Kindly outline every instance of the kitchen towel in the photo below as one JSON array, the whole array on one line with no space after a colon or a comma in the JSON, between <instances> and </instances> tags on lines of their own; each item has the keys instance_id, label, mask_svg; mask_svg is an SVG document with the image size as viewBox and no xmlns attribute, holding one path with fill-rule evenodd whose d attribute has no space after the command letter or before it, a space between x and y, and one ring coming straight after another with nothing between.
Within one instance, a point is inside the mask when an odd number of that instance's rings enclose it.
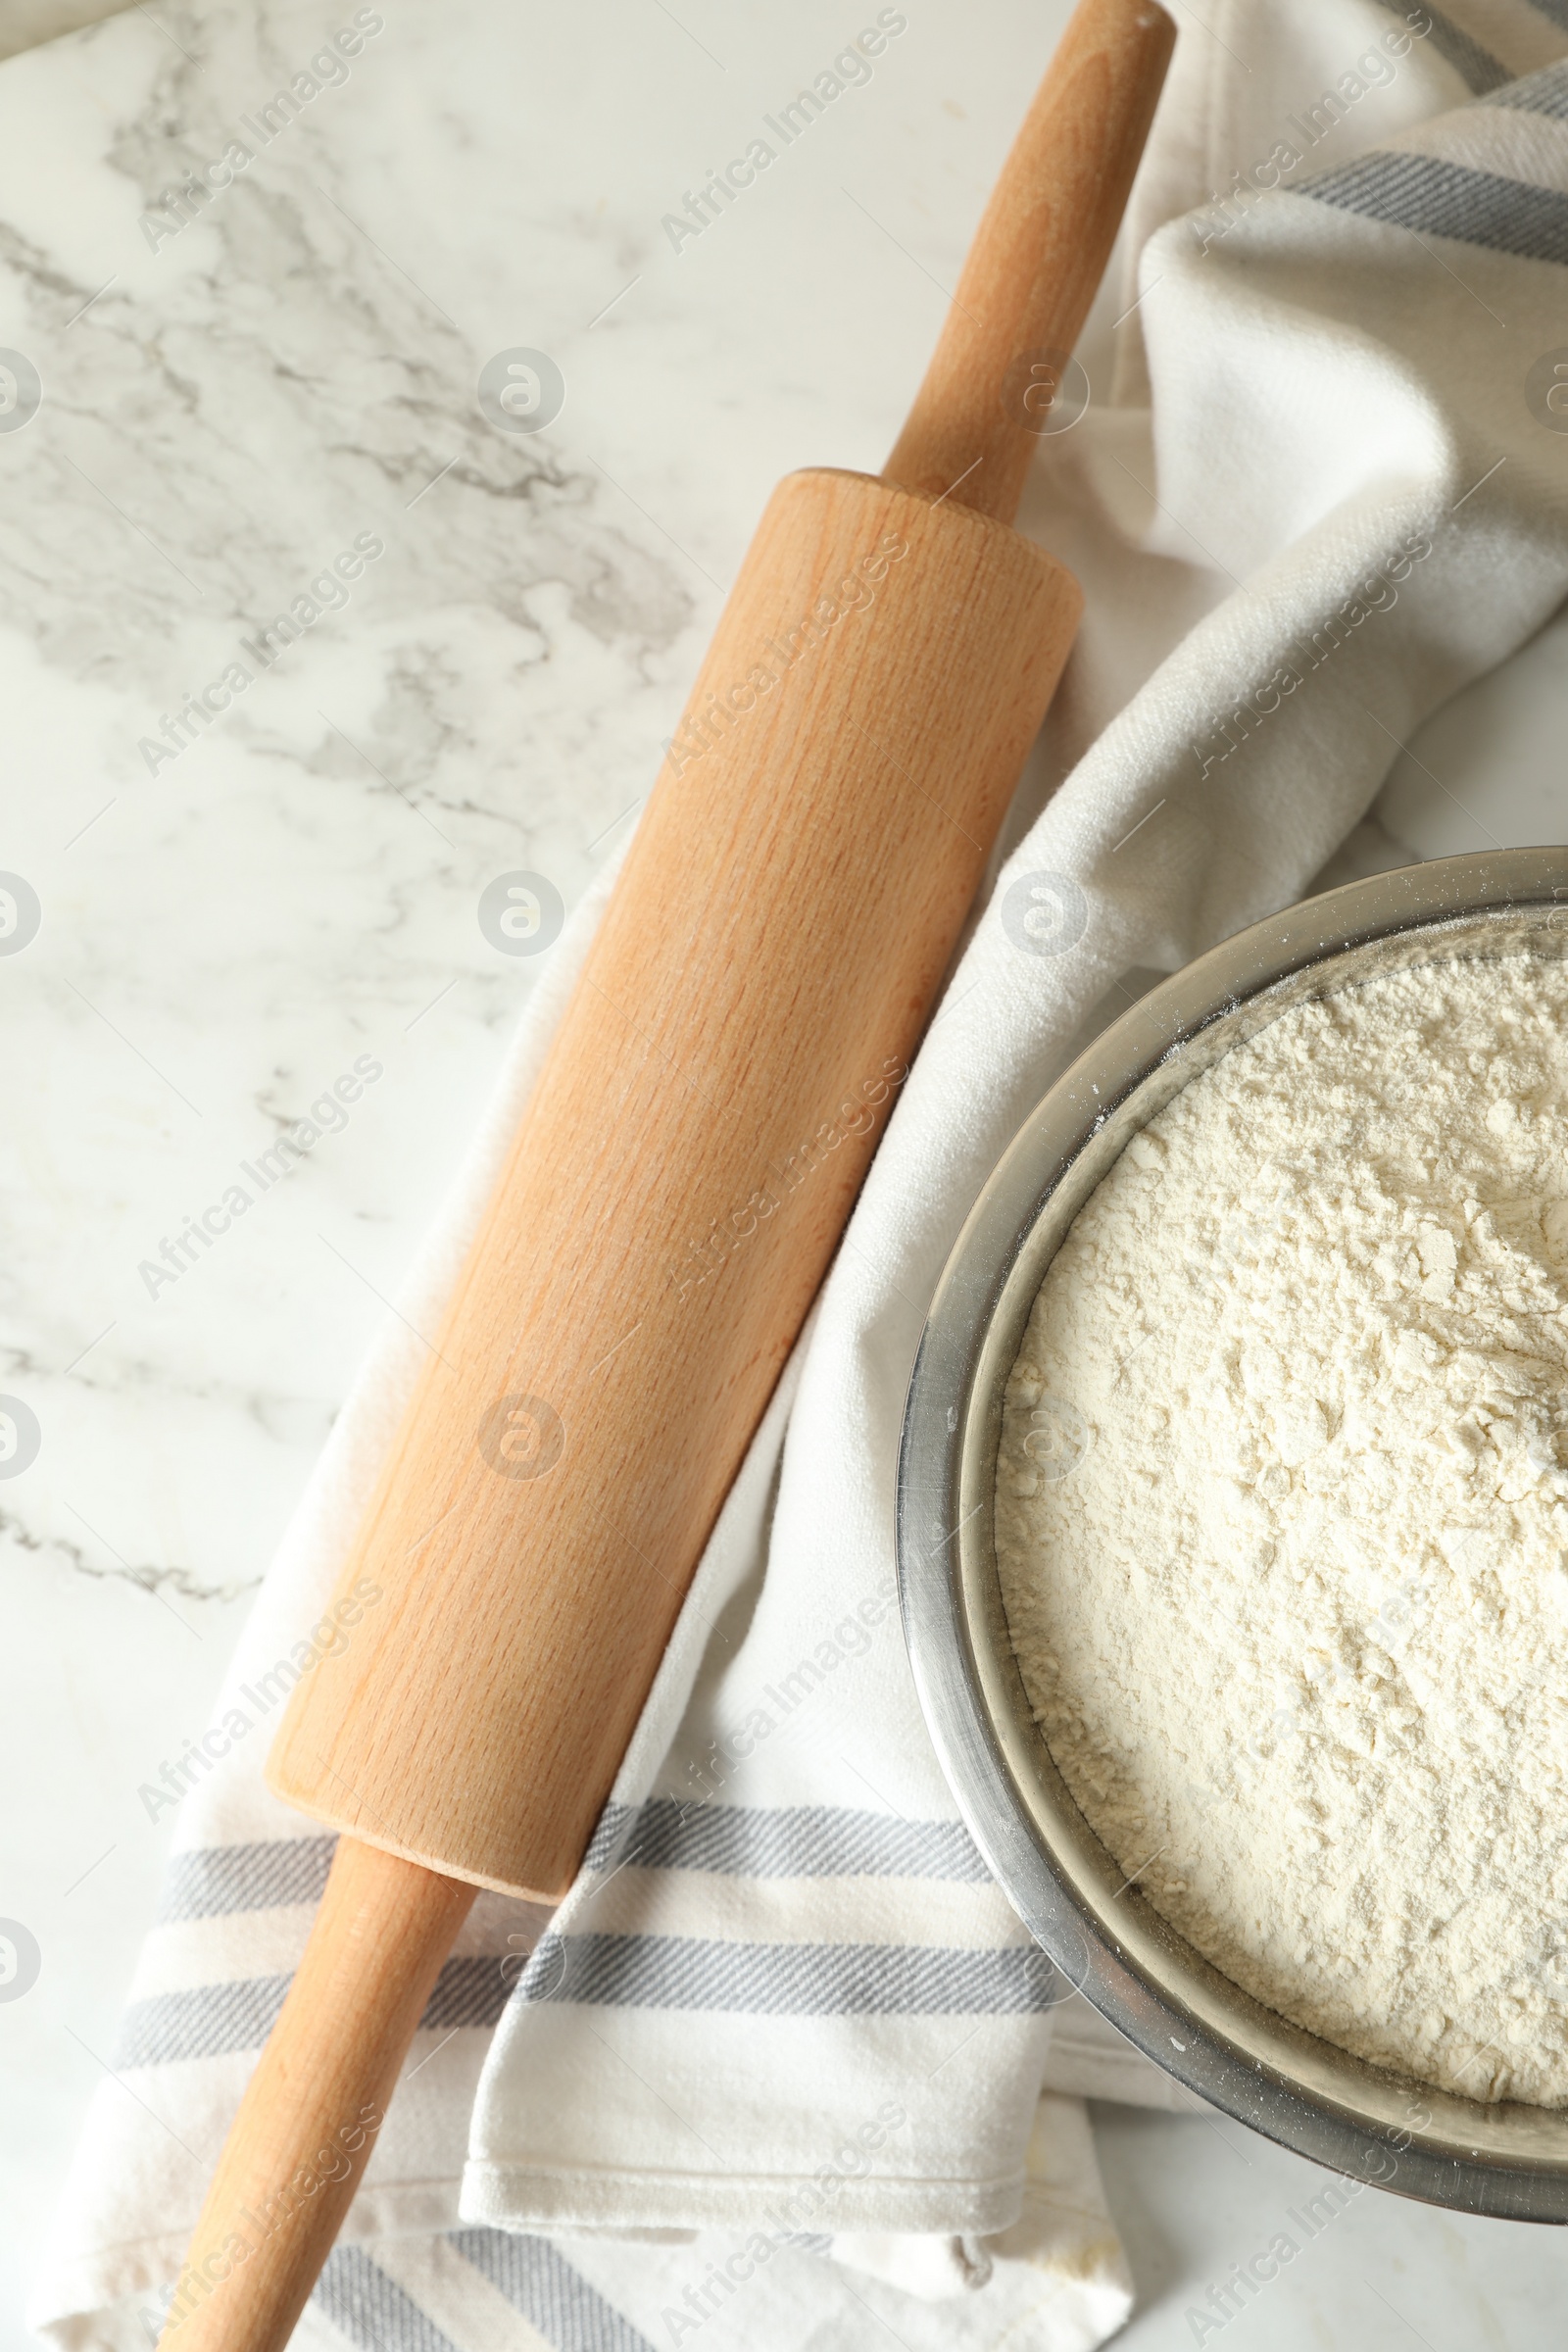
<instances>
[{"instance_id":1,"label":"kitchen towel","mask_svg":"<svg viewBox=\"0 0 1568 2352\"><path fill-rule=\"evenodd\" d=\"M1234 1L1184 33L1131 218L1136 276L1084 350L1098 396L1072 430L1045 436L1022 521L1071 563L1089 593L1085 633L1007 830L1008 852L898 1102L844 1245L714 1537L580 1880L552 1922L483 1896L442 1977L347 2231L299 2333L301 2343L429 2346L858 2343L868 2306L912 2344L1092 2345L1126 2316L1128 2287L1077 2102L1048 2091L1052 2015L1065 1991L981 1873L924 1739L893 1608L892 1498L899 1411L926 1298L972 1195L1099 1005L1298 895L1362 815L1396 750L1437 703L1524 641L1568 587L1568 350L1558 347L1568 239L1568 41L1560 8L1500 0L1441 12L1367 0ZM295 1962L331 1847L265 1793L257 1740L213 1764L185 1803L165 1916L140 1964L117 2072L93 2108L34 2314L66 2345L140 2345L176 2268L206 2170ZM248 1626L224 1698L268 1715L308 1661L331 1569L414 1374L417 1343L394 1321L360 1378ZM559 944L458 1188L400 1304L421 1326L443 1295L595 917L587 903ZM1079 2051L1074 2089L1147 2081L1126 2057L1097 2079Z\"/></svg>"}]
</instances>

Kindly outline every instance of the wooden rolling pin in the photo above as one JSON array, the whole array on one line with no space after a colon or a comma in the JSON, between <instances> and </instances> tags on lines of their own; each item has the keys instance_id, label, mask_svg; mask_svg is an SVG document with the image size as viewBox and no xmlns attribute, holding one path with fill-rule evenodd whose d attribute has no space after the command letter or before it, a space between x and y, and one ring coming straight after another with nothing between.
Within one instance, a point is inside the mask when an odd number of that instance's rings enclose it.
<instances>
[{"instance_id":1,"label":"wooden rolling pin","mask_svg":"<svg viewBox=\"0 0 1568 2352\"><path fill-rule=\"evenodd\" d=\"M304 1960L246 2094L197 2226L162 2341L184 2352L279 2352L348 2208L434 1979L478 1886L557 1900L576 1873L714 1520L849 1214L1071 643L1082 597L1063 566L1009 527L1056 368L1077 338L1115 234L1175 35L1153 0L1082 0L987 208L933 362L882 477L815 468L787 477L765 511L350 1556L334 1603L350 1639L296 1689L268 1767L275 1791L343 1835Z\"/></svg>"}]
</instances>

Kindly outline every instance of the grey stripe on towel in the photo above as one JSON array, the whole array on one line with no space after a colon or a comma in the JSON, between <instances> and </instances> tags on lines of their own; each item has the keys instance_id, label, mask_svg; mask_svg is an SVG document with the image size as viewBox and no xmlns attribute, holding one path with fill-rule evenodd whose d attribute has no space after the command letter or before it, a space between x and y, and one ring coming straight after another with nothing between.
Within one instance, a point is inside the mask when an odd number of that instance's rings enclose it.
<instances>
[{"instance_id":1,"label":"grey stripe on towel","mask_svg":"<svg viewBox=\"0 0 1568 2352\"><path fill-rule=\"evenodd\" d=\"M660 1798L636 1808L608 1804L589 1848L587 1867L602 1867L612 1860L630 1824L636 1823L634 1850L622 1858L644 1868L680 1868L760 1877L900 1876L983 1884L989 1875L961 1823L912 1822L850 1808L800 1806L770 1811ZM194 1849L172 1857L158 1913L160 1925L278 1907L316 1905L323 1892L337 1838L323 1836Z\"/></svg>"},{"instance_id":2,"label":"grey stripe on towel","mask_svg":"<svg viewBox=\"0 0 1568 2352\"><path fill-rule=\"evenodd\" d=\"M653 2352L648 2339L544 2239L486 2229L451 2232L449 2241L558 2352Z\"/></svg>"},{"instance_id":3,"label":"grey stripe on towel","mask_svg":"<svg viewBox=\"0 0 1568 2352\"><path fill-rule=\"evenodd\" d=\"M169 2064L262 2047L281 2007L292 1979L278 1975L266 1978L211 1984L139 2001L129 2007L122 2021L115 2064L120 2070ZM449 2031L462 2027L493 2028L503 2013L513 1980L503 1975L503 1959L497 1955L466 1955L451 1959L444 1965L420 2022L421 2031Z\"/></svg>"},{"instance_id":4,"label":"grey stripe on towel","mask_svg":"<svg viewBox=\"0 0 1568 2352\"><path fill-rule=\"evenodd\" d=\"M259 2048L266 2039L282 2005L290 1980L286 1975L208 1984L134 2002L122 2018L114 2063L117 2071L152 2066Z\"/></svg>"},{"instance_id":5,"label":"grey stripe on towel","mask_svg":"<svg viewBox=\"0 0 1568 2352\"><path fill-rule=\"evenodd\" d=\"M172 1856L168 1870L158 1917L161 1924L285 1906L318 1903L337 1842L335 1836L317 1837L196 1849Z\"/></svg>"},{"instance_id":6,"label":"grey stripe on towel","mask_svg":"<svg viewBox=\"0 0 1568 2352\"><path fill-rule=\"evenodd\" d=\"M1531 259L1568 264L1568 195L1419 155L1380 150L1294 186L1294 194L1398 225Z\"/></svg>"},{"instance_id":7,"label":"grey stripe on towel","mask_svg":"<svg viewBox=\"0 0 1568 2352\"><path fill-rule=\"evenodd\" d=\"M1487 94L1512 79L1509 70L1458 24L1423 0L1423 12L1430 21L1430 30L1422 37L1450 65L1476 96ZM1378 4L1408 23L1409 0L1377 0Z\"/></svg>"},{"instance_id":8,"label":"grey stripe on towel","mask_svg":"<svg viewBox=\"0 0 1568 2352\"><path fill-rule=\"evenodd\" d=\"M1534 113L1553 119L1568 119L1568 60L1544 69L1494 94L1491 103L1500 108ZM1556 19L1568 32L1568 0L1554 0L1560 12Z\"/></svg>"},{"instance_id":9,"label":"grey stripe on towel","mask_svg":"<svg viewBox=\"0 0 1568 2352\"><path fill-rule=\"evenodd\" d=\"M853 1808L810 1806L762 1809L658 1798L647 1801L638 1812L623 1806L608 1807L589 1852L589 1865L602 1867L614 1858L620 1865L661 1870L679 1869L758 1878L898 1877L976 1884L989 1884L989 1874L964 1827L957 1822L914 1821ZM629 1827L630 1837L622 1851L616 1851Z\"/></svg>"},{"instance_id":10,"label":"grey stripe on towel","mask_svg":"<svg viewBox=\"0 0 1568 2352\"><path fill-rule=\"evenodd\" d=\"M420 2021L420 2031L448 2031L460 2027L492 2027L499 2021L518 1973L514 1964L511 1977L504 1974L505 1958L499 1954L457 1956L444 1964Z\"/></svg>"},{"instance_id":11,"label":"grey stripe on towel","mask_svg":"<svg viewBox=\"0 0 1568 2352\"><path fill-rule=\"evenodd\" d=\"M172 1859L157 1916L163 1928L173 1919L214 1919L238 1910L274 1910L288 1903L319 1903L338 1841L335 1837L277 1837L255 1846L198 1846Z\"/></svg>"},{"instance_id":12,"label":"grey stripe on towel","mask_svg":"<svg viewBox=\"0 0 1568 2352\"><path fill-rule=\"evenodd\" d=\"M411 2296L359 2247L343 2245L330 2254L311 2299L351 2342L368 2352L463 2352Z\"/></svg>"},{"instance_id":13,"label":"grey stripe on towel","mask_svg":"<svg viewBox=\"0 0 1568 2352\"><path fill-rule=\"evenodd\" d=\"M845 2014L908 2015L1021 2013L1044 2010L1062 1998L1064 1985L1046 1954L1033 1945L1003 1948L754 1943L677 1937L591 1934L564 1938L547 1933L519 1982L519 1997L595 2005L774 2015Z\"/></svg>"}]
</instances>

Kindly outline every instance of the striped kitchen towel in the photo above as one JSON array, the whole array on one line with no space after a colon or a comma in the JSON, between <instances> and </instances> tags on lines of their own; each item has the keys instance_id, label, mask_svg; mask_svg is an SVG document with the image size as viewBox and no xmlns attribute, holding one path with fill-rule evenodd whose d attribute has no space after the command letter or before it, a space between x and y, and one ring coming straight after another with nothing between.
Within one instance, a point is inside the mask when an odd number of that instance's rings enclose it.
<instances>
[{"instance_id":1,"label":"striped kitchen towel","mask_svg":"<svg viewBox=\"0 0 1568 2352\"><path fill-rule=\"evenodd\" d=\"M1042 2096L1049 2021L1070 1991L1011 1916L956 1816L916 1725L892 1726L894 1747L919 1742L890 1776L864 1730L880 1685L903 1694L906 1669L892 1590L879 1580L813 1628L806 1656L775 1659L741 1725L718 1730L677 1793L649 1793L674 1722L689 1715L763 1575L783 1439L811 1342L807 1330L723 1511L577 1886L558 1913L481 1893L441 1972L339 2248L297 2329L297 2343L400 2352L612 2352L669 2342L745 2286L745 2324L783 2313L781 2343L882 2310L910 2345L989 2344L998 2320L1046 2326L1052 2351L1087 2352L1126 2317L1131 2287L1099 2182L1082 2096ZM34 2302L33 2323L72 2348L144 2346L158 2334L207 2176L299 1957L334 1848L266 1789L260 1761L289 1689L341 1635L319 1611L417 1362L414 1330L438 1312L613 877L608 871L568 925L511 1050L484 1125L379 1345L355 1385L247 1623L204 1741L188 1743L164 1778L187 1786L160 1917L140 1956L112 2070L95 2100ZM499 2020L510 2008L566 2031L541 2095L553 2113L571 2208L557 2229L489 2222L481 2169L464 2172L480 2071ZM893 1802L848 1765L786 1803L757 1802L734 1774L774 1714L796 1737L857 1751ZM623 2037L652 2030L724 2072L728 2123L689 2134ZM1069 2044L1075 2091L1115 2084L1162 2104L1164 2080L1084 2012ZM612 2105L626 2132L612 2160L579 2165L574 2117L599 2129L598 2087L579 2078L585 2049L614 2068ZM771 2098L774 2152L762 2185L751 2153ZM987 2279L941 2322L907 2314ZM763 2078L764 2034L790 2078L785 2097ZM997 2078L1026 2085L1023 2099L991 2097Z\"/></svg>"},{"instance_id":2,"label":"striped kitchen towel","mask_svg":"<svg viewBox=\"0 0 1568 2352\"><path fill-rule=\"evenodd\" d=\"M581 1876L553 1920L483 1895L440 1980L349 2224L297 2340L418 2352L742 2344L756 2352L859 2345L871 2312L910 2346L1090 2347L1125 2317L1130 2293L1078 2101L1049 2087L1126 2092L1150 2076L1080 2028L1050 2042L1063 1992L977 1864L924 1737L893 1606L893 1490L902 1393L934 1279L971 1198L1095 1007L1133 967L1168 967L1300 894L1365 810L1398 746L1437 704L1524 642L1568 591L1568 10L1561 0L1221 0L1185 29L1134 210L1137 281L1118 304L1116 397L1043 443L1024 520L1071 562L1090 592L1084 632L985 911L906 1082L834 1268L715 1533ZM210 2165L300 1948L328 1846L265 1792L258 1766L278 1697L333 1635L320 1601L414 1376L416 1343L392 1320L352 1395L258 1602L217 1715L219 1758L193 1756L167 1916L142 1953L118 2074L96 2100L35 2301L35 2320L70 2347L141 2346L176 2268ZM461 1182L401 1302L413 1325L439 1308L598 909L599 893L561 938Z\"/></svg>"}]
</instances>

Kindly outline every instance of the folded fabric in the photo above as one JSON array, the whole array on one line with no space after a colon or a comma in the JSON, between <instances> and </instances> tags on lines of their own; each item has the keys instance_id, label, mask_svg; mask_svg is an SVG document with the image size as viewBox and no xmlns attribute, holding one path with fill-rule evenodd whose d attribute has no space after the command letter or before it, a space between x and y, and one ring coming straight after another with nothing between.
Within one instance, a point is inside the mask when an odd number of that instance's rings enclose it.
<instances>
[{"instance_id":1,"label":"folded fabric","mask_svg":"<svg viewBox=\"0 0 1568 2352\"><path fill-rule=\"evenodd\" d=\"M908 1077L835 1264L714 1535L581 1876L549 1927L525 1907L483 1896L442 1977L352 2216L297 2340L406 2347L681 2343L715 2316L769 2352L861 2341L866 2305L910 2343L1092 2346L1126 2316L1129 2290L1077 2102L1041 2092L1061 1984L983 1875L924 1738L893 1605L893 1485L901 1404L926 1299L973 1194L1105 996L1297 897L1366 808L1398 745L1437 704L1534 631L1568 587L1559 328L1568 243L1568 35L1557 10L1505 0L1468 16L1367 0L1234 1L1220 23L1186 32L1135 204L1139 279L1118 304L1116 397L1043 445L1023 522L1074 565L1089 595L1085 634L1005 836L1011 848ZM94 2105L33 2313L68 2346L131 2345L178 2264L202 2181L296 1959L331 1845L265 1793L259 1738L240 1742L186 1800L165 1920L142 1954L120 2067L140 2107L109 2084ZM417 1342L390 1321L355 1388L249 1623L224 1697L270 1722L413 1379ZM600 892L564 934L458 1187L400 1303L414 1325L437 1312L597 913ZM1079 2090L1148 2080L1131 2056L1096 2080L1092 2035L1065 2072Z\"/></svg>"}]
</instances>

